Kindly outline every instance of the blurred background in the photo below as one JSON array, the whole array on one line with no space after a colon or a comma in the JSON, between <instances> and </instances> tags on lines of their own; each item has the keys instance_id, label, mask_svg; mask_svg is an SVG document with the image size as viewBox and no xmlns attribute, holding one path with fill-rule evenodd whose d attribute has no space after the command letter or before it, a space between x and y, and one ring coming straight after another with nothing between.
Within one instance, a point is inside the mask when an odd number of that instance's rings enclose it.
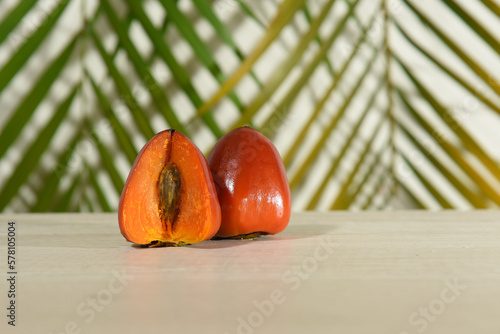
<instances>
[{"instance_id":1,"label":"blurred background","mask_svg":"<svg viewBox=\"0 0 500 334\"><path fill-rule=\"evenodd\" d=\"M0 5L0 212L116 211L123 185L139 150L157 132L171 127L188 135L206 155L218 138L237 126L250 125L274 141L285 163L293 196L293 210L368 210L387 209L494 208L500 205L500 2L491 0L305 0L71 0L1 0Z\"/></svg>"}]
</instances>

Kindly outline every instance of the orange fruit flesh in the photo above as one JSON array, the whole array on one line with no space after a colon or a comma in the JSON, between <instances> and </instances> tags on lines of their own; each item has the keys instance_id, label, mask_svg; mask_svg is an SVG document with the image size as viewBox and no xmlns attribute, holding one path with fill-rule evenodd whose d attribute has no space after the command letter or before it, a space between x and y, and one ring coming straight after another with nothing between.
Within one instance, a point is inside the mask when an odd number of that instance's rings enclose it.
<instances>
[{"instance_id":1,"label":"orange fruit flesh","mask_svg":"<svg viewBox=\"0 0 500 334\"><path fill-rule=\"evenodd\" d=\"M172 130L165 130L152 138L143 148L139 154L132 168L121 196L118 216L121 233L129 241L140 245L150 244L157 241L161 243L181 244L196 243L210 238L216 233L220 226L220 208L214 184L206 161L203 155L199 150L187 137L180 133ZM179 171L181 179L179 193L178 213L173 222L165 223L160 214L160 201L158 180L163 168L170 163L174 163Z\"/></svg>"}]
</instances>

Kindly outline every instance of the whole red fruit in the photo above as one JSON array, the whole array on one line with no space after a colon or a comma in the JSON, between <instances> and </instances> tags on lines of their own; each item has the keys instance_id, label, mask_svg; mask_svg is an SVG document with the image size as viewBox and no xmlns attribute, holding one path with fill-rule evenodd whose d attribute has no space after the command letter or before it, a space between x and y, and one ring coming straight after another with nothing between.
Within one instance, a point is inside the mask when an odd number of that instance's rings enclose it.
<instances>
[{"instance_id":1,"label":"whole red fruit","mask_svg":"<svg viewBox=\"0 0 500 334\"><path fill-rule=\"evenodd\" d=\"M221 209L222 220L220 229L215 236L222 237L231 237L255 233L266 234L275 234L282 231L287 225L290 219L291 207L290 189L282 159L272 142L263 135L250 127L243 127L234 130L222 137L216 144L208 157L208 161L216 187Z\"/></svg>"}]
</instances>

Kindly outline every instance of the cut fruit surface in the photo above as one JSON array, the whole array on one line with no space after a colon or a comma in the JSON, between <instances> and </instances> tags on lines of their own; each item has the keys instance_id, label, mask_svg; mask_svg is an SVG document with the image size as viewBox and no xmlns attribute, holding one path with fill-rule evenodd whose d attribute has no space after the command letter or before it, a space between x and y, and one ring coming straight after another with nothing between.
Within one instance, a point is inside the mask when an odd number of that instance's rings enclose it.
<instances>
[{"instance_id":1,"label":"cut fruit surface","mask_svg":"<svg viewBox=\"0 0 500 334\"><path fill-rule=\"evenodd\" d=\"M170 244L177 245L195 243L211 238L220 227L221 214L214 183L205 158L196 146L184 135L174 130L165 130L154 136L141 150L132 167L121 196L118 215L119 225L122 234L127 240L141 245L150 244Z\"/></svg>"}]
</instances>

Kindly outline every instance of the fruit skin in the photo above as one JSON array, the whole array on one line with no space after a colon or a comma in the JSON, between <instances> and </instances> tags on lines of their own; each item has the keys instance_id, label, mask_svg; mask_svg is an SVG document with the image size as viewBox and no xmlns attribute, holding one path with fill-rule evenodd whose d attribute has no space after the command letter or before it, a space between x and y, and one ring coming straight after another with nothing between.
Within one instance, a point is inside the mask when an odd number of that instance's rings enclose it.
<instances>
[{"instance_id":1,"label":"fruit skin","mask_svg":"<svg viewBox=\"0 0 500 334\"><path fill-rule=\"evenodd\" d=\"M119 225L121 233L128 241L143 245L152 243L180 245L199 242L211 238L216 233L220 226L221 217L220 208L215 187L206 159L197 147L185 136L179 132L172 130L165 130L154 136L140 151L132 167L121 195L118 214ZM159 177L163 169L168 163L174 163L180 175L180 184L178 209L173 224L165 224L160 216Z\"/></svg>"},{"instance_id":2,"label":"fruit skin","mask_svg":"<svg viewBox=\"0 0 500 334\"><path fill-rule=\"evenodd\" d=\"M259 232L263 234L275 234L282 231L289 222L291 210L291 199L289 185L283 163L277 150L270 140L260 133L250 127L242 127L234 130L222 137L215 145L208 158L209 164L217 190L221 207L222 217L221 227L217 233L217 237L230 237Z\"/></svg>"}]
</instances>

